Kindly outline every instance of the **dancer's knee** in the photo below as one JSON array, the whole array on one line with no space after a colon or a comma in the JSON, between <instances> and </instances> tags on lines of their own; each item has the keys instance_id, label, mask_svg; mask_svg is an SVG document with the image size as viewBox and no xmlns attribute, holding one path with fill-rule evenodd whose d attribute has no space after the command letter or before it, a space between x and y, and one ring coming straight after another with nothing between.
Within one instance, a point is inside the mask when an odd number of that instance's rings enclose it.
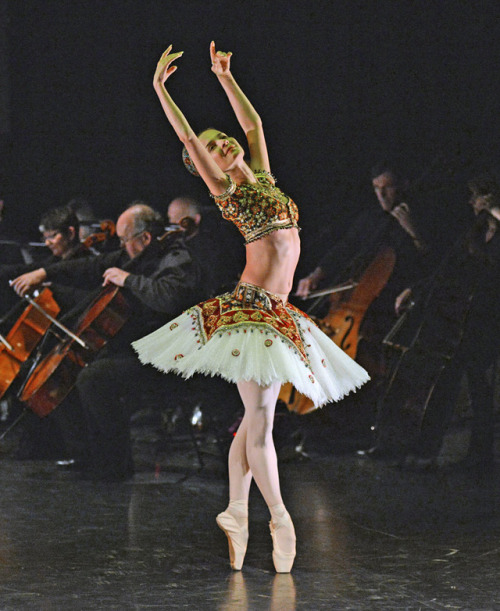
<instances>
[{"instance_id":1,"label":"dancer's knee","mask_svg":"<svg viewBox=\"0 0 500 611\"><path fill-rule=\"evenodd\" d=\"M269 446L273 446L273 437L272 433L273 429L273 419L266 416L254 419L249 428L247 435L247 448L264 448Z\"/></svg>"}]
</instances>

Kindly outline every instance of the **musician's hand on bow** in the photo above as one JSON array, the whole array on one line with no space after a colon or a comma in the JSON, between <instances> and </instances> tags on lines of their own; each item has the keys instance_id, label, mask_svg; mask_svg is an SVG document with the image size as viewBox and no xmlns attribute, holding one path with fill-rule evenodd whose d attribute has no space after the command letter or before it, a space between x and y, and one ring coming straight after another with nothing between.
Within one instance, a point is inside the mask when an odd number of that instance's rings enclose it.
<instances>
[{"instance_id":1,"label":"musician's hand on bow","mask_svg":"<svg viewBox=\"0 0 500 611\"><path fill-rule=\"evenodd\" d=\"M45 269L41 268L24 274L10 281L10 285L19 296L24 297L32 289L44 282L47 277Z\"/></svg>"},{"instance_id":2,"label":"musician's hand on bow","mask_svg":"<svg viewBox=\"0 0 500 611\"><path fill-rule=\"evenodd\" d=\"M401 203L393 208L390 214L396 218L404 230L413 238L417 237L415 228L412 220L410 211L409 206L405 203Z\"/></svg>"},{"instance_id":3,"label":"musician's hand on bow","mask_svg":"<svg viewBox=\"0 0 500 611\"><path fill-rule=\"evenodd\" d=\"M170 53L172 46L171 44L162 55L159 60L156 69L154 76L153 83L155 87L159 85L163 85L167 79L172 74L177 70L177 66L171 63L183 55L183 51L178 52L174 53Z\"/></svg>"},{"instance_id":4,"label":"musician's hand on bow","mask_svg":"<svg viewBox=\"0 0 500 611\"><path fill-rule=\"evenodd\" d=\"M395 311L398 316L404 312L408 308L411 303L412 297L412 292L411 288L407 288L400 293L397 297L395 301Z\"/></svg>"},{"instance_id":5,"label":"musician's hand on bow","mask_svg":"<svg viewBox=\"0 0 500 611\"><path fill-rule=\"evenodd\" d=\"M489 209L489 213L498 221L500 221L500 206L493 206Z\"/></svg>"},{"instance_id":6,"label":"musician's hand on bow","mask_svg":"<svg viewBox=\"0 0 500 611\"><path fill-rule=\"evenodd\" d=\"M295 295L303 298L307 298L310 292L316 288L316 285L310 277L305 277L299 281L296 293Z\"/></svg>"},{"instance_id":7,"label":"musician's hand on bow","mask_svg":"<svg viewBox=\"0 0 500 611\"><path fill-rule=\"evenodd\" d=\"M303 298L307 298L310 292L317 288L320 282L324 277L324 271L318 266L313 272L306 277L300 280L297 288L296 295Z\"/></svg>"},{"instance_id":8,"label":"musician's hand on bow","mask_svg":"<svg viewBox=\"0 0 500 611\"><path fill-rule=\"evenodd\" d=\"M216 51L215 47L215 43L213 40L210 44L210 55L212 64L211 69L217 76L222 76L230 74L230 59L233 53L229 52Z\"/></svg>"},{"instance_id":9,"label":"musician's hand on bow","mask_svg":"<svg viewBox=\"0 0 500 611\"><path fill-rule=\"evenodd\" d=\"M103 274L103 281L102 285L106 286L110 284L113 284L119 287L123 287L126 279L130 274L130 273L123 270L119 268L114 267L112 268L108 268Z\"/></svg>"},{"instance_id":10,"label":"musician's hand on bow","mask_svg":"<svg viewBox=\"0 0 500 611\"><path fill-rule=\"evenodd\" d=\"M473 195L470 201L475 214L477 215L483 211L488 213L496 219L500 221L500 208L498 204L498 198L496 198L491 194L473 194Z\"/></svg>"}]
</instances>

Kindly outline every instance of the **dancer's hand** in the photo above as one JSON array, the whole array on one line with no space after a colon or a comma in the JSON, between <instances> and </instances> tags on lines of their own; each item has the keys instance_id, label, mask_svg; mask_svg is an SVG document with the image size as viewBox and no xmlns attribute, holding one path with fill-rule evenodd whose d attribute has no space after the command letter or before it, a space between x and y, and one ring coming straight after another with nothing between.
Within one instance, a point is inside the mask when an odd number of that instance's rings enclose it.
<instances>
[{"instance_id":1,"label":"dancer's hand","mask_svg":"<svg viewBox=\"0 0 500 611\"><path fill-rule=\"evenodd\" d=\"M211 69L217 76L222 76L230 74L230 59L233 53L229 52L216 51L215 47L215 43L213 40L210 44L210 55L212 64Z\"/></svg>"},{"instance_id":2,"label":"dancer's hand","mask_svg":"<svg viewBox=\"0 0 500 611\"><path fill-rule=\"evenodd\" d=\"M156 88L159 85L163 85L167 79L171 74L177 70L177 66L171 65L174 60L183 55L183 52L171 53L172 45L170 45L162 55L158 63L154 76L153 83Z\"/></svg>"}]
</instances>

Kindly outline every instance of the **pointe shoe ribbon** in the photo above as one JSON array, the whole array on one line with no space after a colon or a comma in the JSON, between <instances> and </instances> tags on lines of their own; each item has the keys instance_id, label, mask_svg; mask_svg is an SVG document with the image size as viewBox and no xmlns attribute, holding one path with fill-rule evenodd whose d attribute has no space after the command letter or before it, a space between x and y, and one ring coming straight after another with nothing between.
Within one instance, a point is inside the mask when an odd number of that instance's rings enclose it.
<instances>
[{"instance_id":1,"label":"pointe shoe ribbon","mask_svg":"<svg viewBox=\"0 0 500 611\"><path fill-rule=\"evenodd\" d=\"M272 519L269 523L270 531L273 542L273 551L272 556L275 569L277 573L289 573L292 568L296 554L295 543L295 532L292 520L289 514L287 512L274 521ZM279 547L278 542L278 530L287 529L289 530L294 542L293 547L293 551L289 552L282 551Z\"/></svg>"},{"instance_id":2,"label":"pointe shoe ribbon","mask_svg":"<svg viewBox=\"0 0 500 611\"><path fill-rule=\"evenodd\" d=\"M241 527L233 515L226 511L219 514L216 518L217 524L226 535L228 540L229 548L230 563L233 570L241 570L246 552L248 539L248 526Z\"/></svg>"}]
</instances>

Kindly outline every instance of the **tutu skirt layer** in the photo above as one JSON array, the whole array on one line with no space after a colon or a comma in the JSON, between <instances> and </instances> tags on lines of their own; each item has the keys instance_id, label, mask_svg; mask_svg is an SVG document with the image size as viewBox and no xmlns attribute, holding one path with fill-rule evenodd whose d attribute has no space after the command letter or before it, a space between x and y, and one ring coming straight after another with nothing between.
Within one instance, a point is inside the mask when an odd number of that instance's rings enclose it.
<instances>
[{"instance_id":1,"label":"tutu skirt layer","mask_svg":"<svg viewBox=\"0 0 500 611\"><path fill-rule=\"evenodd\" d=\"M196 305L154 332L132 344L142 362L150 364L165 372L173 372L188 378L197 373L218 375L229 381L253 380L265 387L277 381L283 383L290 382L301 393L310 398L316 407L338 400L369 380L369 374L345 353L327 336L323 333L307 315L290 304L283 304L279 298L253 285L240 283L234 293L227 293Z\"/></svg>"}]
</instances>

